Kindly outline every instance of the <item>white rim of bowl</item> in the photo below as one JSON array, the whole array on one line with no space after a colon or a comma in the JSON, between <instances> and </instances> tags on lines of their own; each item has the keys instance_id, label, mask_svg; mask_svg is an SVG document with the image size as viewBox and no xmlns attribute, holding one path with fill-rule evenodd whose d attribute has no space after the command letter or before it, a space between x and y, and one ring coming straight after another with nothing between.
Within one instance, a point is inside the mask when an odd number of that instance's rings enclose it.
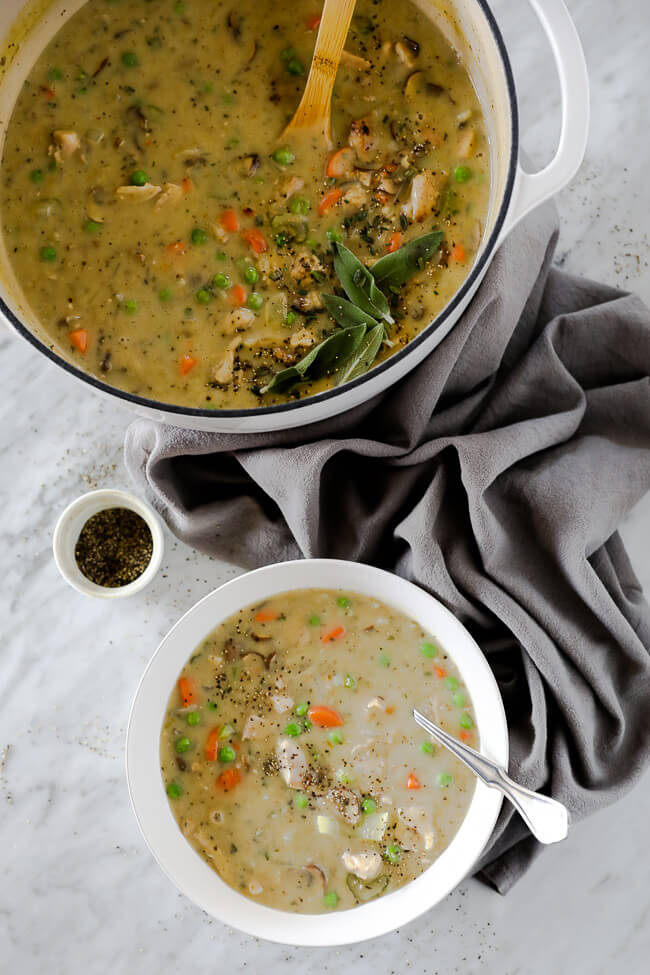
<instances>
[{"instance_id":1,"label":"white rim of bowl","mask_svg":"<svg viewBox=\"0 0 650 975\"><path fill-rule=\"evenodd\" d=\"M139 592L150 583L160 568L164 550L164 536L161 522L153 508L130 493L117 489L98 489L82 495L69 504L60 516L55 527L52 544L54 559L60 574L69 585L85 595L107 599L123 598ZM122 507L133 511L141 516L151 531L153 546L150 561L143 573L126 585L112 588L99 585L87 578L78 567L74 553L75 547L81 530L89 518L100 511L112 507Z\"/></svg>"},{"instance_id":2,"label":"white rim of bowl","mask_svg":"<svg viewBox=\"0 0 650 975\"><path fill-rule=\"evenodd\" d=\"M160 771L159 740L169 694L191 652L212 629L239 609L275 594L298 589L326 588L364 594L392 605L433 633L460 670L472 699L482 753L504 766L508 765L508 728L499 689L483 653L459 620L433 597L415 585L388 572L359 563L315 559L277 563L244 574L228 582L201 599L170 629L147 665L136 692L129 717L126 744L126 778L132 805L141 833L154 858L175 886L207 914L252 936L295 946L331 946L354 943L385 934L411 921L438 903L471 872L489 840L502 803L502 795L478 781L466 815L451 843L422 875L397 890L353 909L316 915L285 912L256 903L228 886L186 840L172 814Z\"/></svg>"}]
</instances>

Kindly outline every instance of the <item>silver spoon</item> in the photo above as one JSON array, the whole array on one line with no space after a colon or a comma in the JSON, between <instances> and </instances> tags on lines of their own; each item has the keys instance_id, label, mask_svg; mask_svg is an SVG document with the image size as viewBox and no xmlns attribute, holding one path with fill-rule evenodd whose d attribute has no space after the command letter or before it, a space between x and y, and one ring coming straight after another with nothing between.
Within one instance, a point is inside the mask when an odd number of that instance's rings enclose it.
<instances>
[{"instance_id":1,"label":"silver spoon","mask_svg":"<svg viewBox=\"0 0 650 975\"><path fill-rule=\"evenodd\" d=\"M515 807L530 830L539 842L549 844L564 840L568 834L569 814L564 805L553 799L525 788L511 780L503 767L486 758L474 749L459 741L433 723L417 709L413 709L414 720L433 738L448 749L469 768L485 785L500 790Z\"/></svg>"}]
</instances>

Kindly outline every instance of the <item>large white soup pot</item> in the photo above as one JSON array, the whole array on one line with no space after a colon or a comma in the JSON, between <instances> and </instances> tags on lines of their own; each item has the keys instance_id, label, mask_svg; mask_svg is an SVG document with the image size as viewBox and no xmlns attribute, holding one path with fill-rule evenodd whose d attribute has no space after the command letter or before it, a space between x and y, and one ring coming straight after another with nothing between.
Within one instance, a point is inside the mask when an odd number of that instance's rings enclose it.
<instances>
[{"instance_id":1,"label":"large white soup pot","mask_svg":"<svg viewBox=\"0 0 650 975\"><path fill-rule=\"evenodd\" d=\"M424 359L450 331L473 296L501 240L526 213L561 189L574 175L583 159L588 131L589 99L587 72L580 41L563 0L530 0L548 36L561 83L562 117L559 144L555 156L543 170L532 175L520 166L517 101L510 61L499 29L486 0L414 0L424 16L432 18L459 52L472 77L486 120L491 156L491 193L483 240L467 279L442 312L406 347L364 375L340 387L298 401L246 410L204 410L165 404L123 392L80 370L52 345L41 329L13 274L5 249L0 241L0 314L30 343L73 376L106 395L131 405L139 414L188 428L228 432L268 431L304 425L348 410L387 389ZM82 6L85 0L0 0L0 53L5 57L0 66L0 150L18 92L37 57L63 23Z\"/></svg>"}]
</instances>

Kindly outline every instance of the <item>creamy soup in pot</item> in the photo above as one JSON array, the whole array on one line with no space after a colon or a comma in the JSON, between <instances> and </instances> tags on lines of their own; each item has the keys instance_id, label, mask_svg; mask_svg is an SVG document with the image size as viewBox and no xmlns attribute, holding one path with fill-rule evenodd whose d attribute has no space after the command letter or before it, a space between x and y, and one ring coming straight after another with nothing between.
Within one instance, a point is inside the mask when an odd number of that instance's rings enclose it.
<instances>
[{"instance_id":1,"label":"creamy soup in pot","mask_svg":"<svg viewBox=\"0 0 650 975\"><path fill-rule=\"evenodd\" d=\"M401 613L367 596L339 591L307 590L288 592L242 610L218 626L191 655L171 693L161 735L161 768L171 810L188 841L223 880L242 894L275 908L305 913L351 908L397 888L423 873L449 845L466 813L476 785L473 775L445 749L434 745L412 720L412 707L419 704L449 733L476 746L477 738L471 700L460 673L436 638Z\"/></svg>"},{"instance_id":2,"label":"creamy soup in pot","mask_svg":"<svg viewBox=\"0 0 650 975\"><path fill-rule=\"evenodd\" d=\"M52 347L84 370L129 393L186 407L247 409L302 397L353 379L404 346L441 311L467 276L481 239L489 192L489 154L480 105L464 65L433 23L412 2L358 1L333 93L331 147L320 134L283 139L282 134L302 95L321 15L318 0L282 4L252 0L90 0L59 31L28 74L9 124L2 162L0 202L3 235L15 274Z\"/></svg>"}]
</instances>

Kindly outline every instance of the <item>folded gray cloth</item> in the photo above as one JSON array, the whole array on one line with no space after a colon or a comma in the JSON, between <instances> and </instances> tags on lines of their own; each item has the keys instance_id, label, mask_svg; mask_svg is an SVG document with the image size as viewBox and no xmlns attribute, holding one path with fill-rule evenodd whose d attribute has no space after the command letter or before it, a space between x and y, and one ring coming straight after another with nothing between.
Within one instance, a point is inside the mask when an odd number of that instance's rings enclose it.
<instances>
[{"instance_id":1,"label":"folded gray cloth","mask_svg":"<svg viewBox=\"0 0 650 975\"><path fill-rule=\"evenodd\" d=\"M348 414L304 428L254 435L193 433L138 419L128 430L124 454L131 475L180 538L199 549L248 567L300 556L340 557L390 568L433 593L465 623L485 653L501 688L510 727L510 772L521 784L550 793L569 807L573 822L613 801L632 785L650 757L650 613L615 529L650 485L650 314L636 298L550 268L556 237L556 211L545 206L517 228L500 248L471 306L435 352L395 388ZM480 866L484 877L503 893L522 875L541 848L506 802Z\"/></svg>"}]
</instances>

